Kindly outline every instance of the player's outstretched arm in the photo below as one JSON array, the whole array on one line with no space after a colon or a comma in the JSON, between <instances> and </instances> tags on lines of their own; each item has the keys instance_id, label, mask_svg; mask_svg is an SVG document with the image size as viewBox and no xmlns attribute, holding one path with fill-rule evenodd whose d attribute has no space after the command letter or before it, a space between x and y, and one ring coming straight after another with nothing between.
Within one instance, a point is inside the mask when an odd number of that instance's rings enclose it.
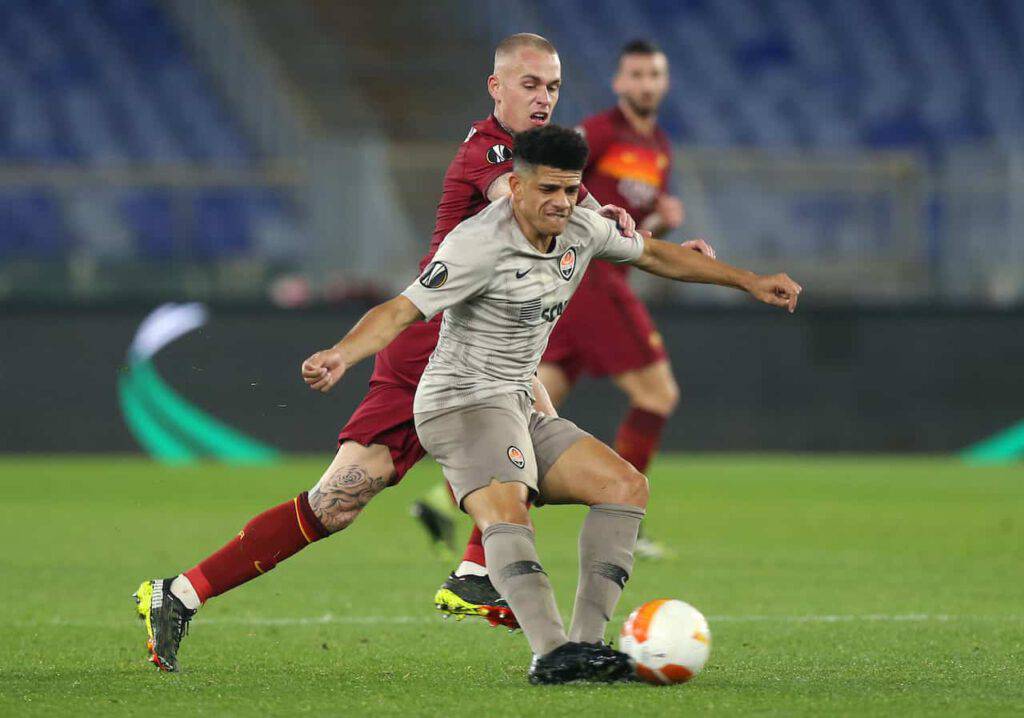
<instances>
[{"instance_id":1,"label":"player's outstretched arm","mask_svg":"<svg viewBox=\"0 0 1024 718\"><path fill-rule=\"evenodd\" d=\"M758 300L771 305L786 308L790 313L794 312L802 287L785 274L761 275L731 266L703 254L675 244L651 238L645 238L643 254L631 263L649 273L683 282L712 284L733 287L748 292Z\"/></svg>"},{"instance_id":2,"label":"player's outstretched arm","mask_svg":"<svg viewBox=\"0 0 1024 718\"><path fill-rule=\"evenodd\" d=\"M369 310L335 347L316 352L303 362L301 372L304 380L310 388L325 393L331 389L351 366L383 349L395 339L401 331L423 317L418 308L406 297L400 295Z\"/></svg>"}]
</instances>

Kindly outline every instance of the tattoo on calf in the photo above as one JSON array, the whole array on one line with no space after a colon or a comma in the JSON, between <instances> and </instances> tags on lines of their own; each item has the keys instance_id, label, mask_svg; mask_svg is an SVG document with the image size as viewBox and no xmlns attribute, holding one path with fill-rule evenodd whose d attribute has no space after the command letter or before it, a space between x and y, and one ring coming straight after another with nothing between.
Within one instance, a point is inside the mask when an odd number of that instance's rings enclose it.
<instances>
[{"instance_id":1,"label":"tattoo on calf","mask_svg":"<svg viewBox=\"0 0 1024 718\"><path fill-rule=\"evenodd\" d=\"M384 476L372 477L362 466L351 465L337 470L320 480L308 495L309 505L328 531L335 532L345 528L352 523L361 510L368 504L373 497L387 486Z\"/></svg>"}]
</instances>

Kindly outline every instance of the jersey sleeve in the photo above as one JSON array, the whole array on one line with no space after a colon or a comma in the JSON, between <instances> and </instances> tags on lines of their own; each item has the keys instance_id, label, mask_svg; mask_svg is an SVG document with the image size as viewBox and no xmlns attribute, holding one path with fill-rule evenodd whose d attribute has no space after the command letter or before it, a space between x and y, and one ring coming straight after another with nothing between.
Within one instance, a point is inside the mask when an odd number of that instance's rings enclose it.
<instances>
[{"instance_id":1,"label":"jersey sleeve","mask_svg":"<svg viewBox=\"0 0 1024 718\"><path fill-rule=\"evenodd\" d=\"M623 237L614 222L596 215L595 220L597 224L596 230L599 234L599 238L595 245L594 257L615 263L626 263L634 261L640 257L644 250L644 239L635 231L631 237Z\"/></svg>"},{"instance_id":2,"label":"jersey sleeve","mask_svg":"<svg viewBox=\"0 0 1024 718\"><path fill-rule=\"evenodd\" d=\"M493 273L493 264L489 253L481 250L481 242L465 233L456 230L449 234L441 244L433 259L425 268L419 277L401 293L413 303L428 320L450 307L480 294L485 290Z\"/></svg>"},{"instance_id":3,"label":"jersey sleeve","mask_svg":"<svg viewBox=\"0 0 1024 718\"><path fill-rule=\"evenodd\" d=\"M589 197L594 197L590 193L586 186L581 183L577 199L577 203L583 202L585 200ZM596 198L594 198L595 203L596 202Z\"/></svg>"},{"instance_id":4,"label":"jersey sleeve","mask_svg":"<svg viewBox=\"0 0 1024 718\"><path fill-rule=\"evenodd\" d=\"M490 138L476 134L468 140L464 158L463 170L465 178L485 197L490 186L494 181L503 175L512 171L513 167L511 147L498 141L494 138Z\"/></svg>"}]
</instances>

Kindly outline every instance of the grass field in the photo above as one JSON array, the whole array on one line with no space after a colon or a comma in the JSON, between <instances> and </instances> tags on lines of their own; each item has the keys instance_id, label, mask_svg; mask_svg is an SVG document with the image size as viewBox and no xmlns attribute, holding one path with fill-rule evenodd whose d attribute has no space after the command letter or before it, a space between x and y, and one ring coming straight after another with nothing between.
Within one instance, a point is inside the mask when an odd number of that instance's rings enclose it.
<instances>
[{"instance_id":1,"label":"grass field","mask_svg":"<svg viewBox=\"0 0 1024 718\"><path fill-rule=\"evenodd\" d=\"M349 531L319 544L237 591L211 601L194 621L181 651L182 674L157 674L145 661L144 632L134 619L130 595L142 578L172 575L221 545L254 513L309 487L324 459L296 459L272 468L161 468L140 459L115 458L0 459L0 714L192 715L263 714L487 716L543 715L652 716L683 714L1021 714L1024 710L1024 468L967 468L950 459L738 457L669 458L653 468L649 531L677 548L673 561L638 564L614 622L643 600L664 596L685 598L706 612L714 635L711 661L692 683L667 689L642 685L530 687L524 679L529 657L524 639L473 621L444 622L435 614L430 598L451 565L433 555L407 511L410 500L440 478L436 467L425 462L398 488L385 493ZM582 513L554 506L536 512L540 555L555 584L563 611L569 609L576 579L576 536Z\"/></svg>"}]
</instances>

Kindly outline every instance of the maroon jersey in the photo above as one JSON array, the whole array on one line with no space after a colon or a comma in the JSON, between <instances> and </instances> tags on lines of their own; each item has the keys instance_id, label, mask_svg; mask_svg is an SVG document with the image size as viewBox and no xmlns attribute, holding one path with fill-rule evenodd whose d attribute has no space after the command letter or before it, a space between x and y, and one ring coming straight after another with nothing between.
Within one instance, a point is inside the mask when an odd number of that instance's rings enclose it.
<instances>
[{"instance_id":1,"label":"maroon jersey","mask_svg":"<svg viewBox=\"0 0 1024 718\"><path fill-rule=\"evenodd\" d=\"M425 453L419 442L413 422L413 400L417 384L437 343L441 316L427 322L416 322L405 330L386 348L377 354L368 392L339 434L339 442L351 440L365 446L379 444L388 447L395 467L397 482ZM462 221L473 216L489 204L487 191L493 181L511 170L512 136L492 117L474 124L445 174L442 197L437 210L435 229L428 253L421 262L421 269L428 263L447 234ZM581 187L580 199L586 198L586 191Z\"/></svg>"},{"instance_id":2,"label":"maroon jersey","mask_svg":"<svg viewBox=\"0 0 1024 718\"><path fill-rule=\"evenodd\" d=\"M512 149L514 145L513 136L491 115L487 119L474 123L447 170L443 182L443 193L437 209L435 225L429 250L420 263L421 270L429 263L443 239L461 222L475 215L490 203L486 192L496 179L512 170ZM586 188L581 188L578 200L583 200L587 195Z\"/></svg>"},{"instance_id":3,"label":"maroon jersey","mask_svg":"<svg viewBox=\"0 0 1024 718\"><path fill-rule=\"evenodd\" d=\"M592 262L581 284L552 333L542 361L557 364L572 382L583 373L598 377L614 376L650 365L665 358L662 341L645 307L628 285L628 264L614 264L599 260ZM579 128L589 143L590 153L583 180L602 202L615 204L628 210L639 226L653 211L657 197L667 192L671 166L671 148L666 135L659 128L650 136L637 133L619 108L615 107L585 120Z\"/></svg>"},{"instance_id":4,"label":"maroon jersey","mask_svg":"<svg viewBox=\"0 0 1024 718\"><path fill-rule=\"evenodd\" d=\"M444 238L461 222L473 216L491 203L486 194L490 186L497 178L512 171L513 136L491 115L487 119L474 123L444 175L442 196L438 206L435 225L429 250L420 262L421 270L430 262ZM409 327L384 350L378 354L371 380L415 387L437 342L440 320L439 316L429 322L417 323ZM588 192L581 186L579 200L584 200Z\"/></svg>"},{"instance_id":5,"label":"maroon jersey","mask_svg":"<svg viewBox=\"0 0 1024 718\"><path fill-rule=\"evenodd\" d=\"M652 135L644 135L637 132L617 106L609 110L585 119L579 128L589 143L590 153L584 173L584 183L605 203L615 204L626 209L639 225L654 211L656 198L667 192L671 168L671 145L665 133L657 126Z\"/></svg>"}]
</instances>

